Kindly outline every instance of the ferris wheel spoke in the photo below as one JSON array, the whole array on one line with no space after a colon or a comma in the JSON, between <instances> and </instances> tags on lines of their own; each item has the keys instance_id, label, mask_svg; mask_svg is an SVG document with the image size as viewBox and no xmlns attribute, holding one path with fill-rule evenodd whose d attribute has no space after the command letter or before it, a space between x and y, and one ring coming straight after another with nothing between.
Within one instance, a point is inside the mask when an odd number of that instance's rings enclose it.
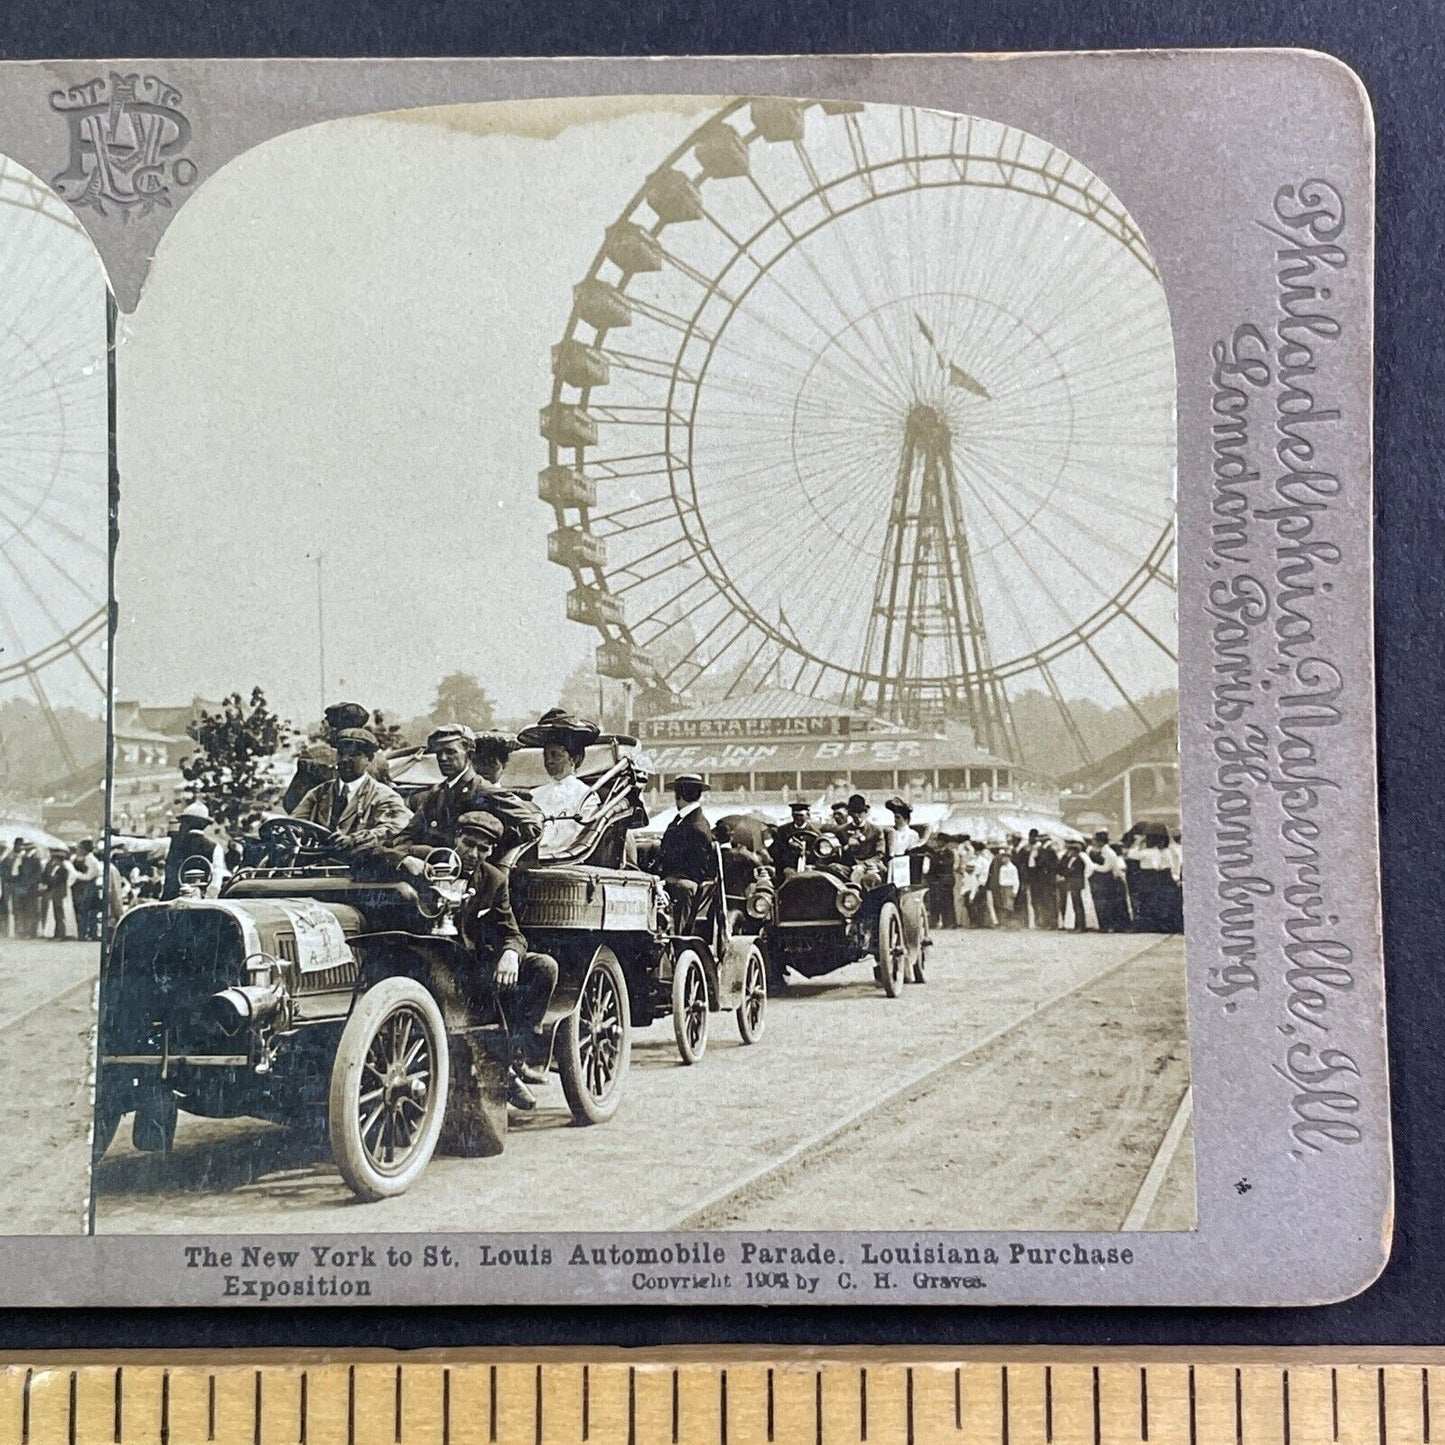
<instances>
[{"instance_id":1,"label":"ferris wheel spoke","mask_svg":"<svg viewBox=\"0 0 1445 1445\"><path fill-rule=\"evenodd\" d=\"M1099 668L1136 719L1147 732L1153 725L1147 716L1138 705L1133 696L1122 684L1097 649L1092 638L1088 636L1081 636L1081 642Z\"/></svg>"},{"instance_id":2,"label":"ferris wheel spoke","mask_svg":"<svg viewBox=\"0 0 1445 1445\"><path fill-rule=\"evenodd\" d=\"M1048 692L1084 765L1092 764L1094 758L1069 704L1065 699L1049 663L1040 661L1039 670L1045 681Z\"/></svg>"}]
</instances>

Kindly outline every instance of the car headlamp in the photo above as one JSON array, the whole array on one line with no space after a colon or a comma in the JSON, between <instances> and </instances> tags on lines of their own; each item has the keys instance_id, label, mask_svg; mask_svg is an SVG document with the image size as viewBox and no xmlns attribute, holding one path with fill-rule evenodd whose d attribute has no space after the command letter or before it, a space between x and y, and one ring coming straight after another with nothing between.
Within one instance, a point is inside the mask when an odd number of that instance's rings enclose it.
<instances>
[{"instance_id":1,"label":"car headlamp","mask_svg":"<svg viewBox=\"0 0 1445 1445\"><path fill-rule=\"evenodd\" d=\"M836 902L837 910L845 917L852 917L857 914L862 905L862 894L857 888L850 885L839 891Z\"/></svg>"},{"instance_id":2,"label":"car headlamp","mask_svg":"<svg viewBox=\"0 0 1445 1445\"><path fill-rule=\"evenodd\" d=\"M754 885L749 888L745 897L744 907L748 915L756 920L769 917L773 910L774 895L770 887Z\"/></svg>"}]
</instances>

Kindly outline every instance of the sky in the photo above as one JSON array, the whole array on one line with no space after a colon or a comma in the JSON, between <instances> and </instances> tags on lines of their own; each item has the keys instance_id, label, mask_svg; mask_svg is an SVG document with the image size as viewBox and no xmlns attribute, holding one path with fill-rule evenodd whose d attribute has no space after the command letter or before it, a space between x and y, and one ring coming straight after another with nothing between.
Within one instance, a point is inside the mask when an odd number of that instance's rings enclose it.
<instances>
[{"instance_id":1,"label":"sky","mask_svg":"<svg viewBox=\"0 0 1445 1445\"><path fill-rule=\"evenodd\" d=\"M304 724L342 695L405 717L428 711L437 679L455 669L477 674L507 717L548 707L598 637L564 618L570 574L545 560L553 513L536 498L537 472L547 459L537 414L552 393L551 352L602 237L644 179L720 102L655 99L477 105L333 122L281 137L233 161L184 204L159 247L137 312L121 322L117 368L122 526L116 564L116 694L169 703L262 685L282 715ZM683 356L696 381L691 477L715 557L769 624L780 617L811 646L855 659L861 649L908 407L921 396L948 412L996 660L1038 647L1101 605L1146 553L1172 507L1172 348L1162 293L1145 268L1076 214L985 185L957 186L911 189L831 223L786 255L727 322L715 357ZM608 532L610 560L652 570L660 535L686 556L665 477L611 485L611 505L657 521ZM708 181L707 196L740 232L768 222L764 191L783 195L803 172L793 147L757 146L752 178ZM699 270L669 267L628 290L683 315L696 303L694 280L724 259L717 228L702 222L667 229L666 243ZM1168 664L1123 623L1100 641L1114 673L1139 695L1173 681ZM663 416L653 373L617 362L602 400ZM980 121L979 147L1083 171L1044 142ZM811 110L808 147L820 167L851 165L846 122ZM1065 693L1119 702L1082 648L1057 669ZM661 443L605 418L594 456L621 455ZM638 316L624 334L630 349L661 356L676 331ZM900 135L898 111L882 107L857 121L879 155ZM676 568L627 599L633 620L690 577ZM722 595L693 629L710 650L735 630ZM986 400L941 383L943 361L960 362L985 385ZM955 118L910 112L938 146L957 134Z\"/></svg>"},{"instance_id":2,"label":"sky","mask_svg":"<svg viewBox=\"0 0 1445 1445\"><path fill-rule=\"evenodd\" d=\"M545 560L552 512L536 498L537 472L546 462L537 413L550 396L550 346L563 335L575 284L642 177L695 127L708 102L680 100L678 110L646 101L636 114L617 102L473 107L329 123L284 136L242 156L200 187L166 232L135 315L123 320L117 365L122 524L117 560L116 694L165 703L263 685L282 714L302 723L320 712L316 558L322 556L327 699L344 695L407 717L428 711L439 676L460 669L479 676L506 715L553 704L565 676L595 648L596 636L564 619L569 574Z\"/></svg>"}]
</instances>

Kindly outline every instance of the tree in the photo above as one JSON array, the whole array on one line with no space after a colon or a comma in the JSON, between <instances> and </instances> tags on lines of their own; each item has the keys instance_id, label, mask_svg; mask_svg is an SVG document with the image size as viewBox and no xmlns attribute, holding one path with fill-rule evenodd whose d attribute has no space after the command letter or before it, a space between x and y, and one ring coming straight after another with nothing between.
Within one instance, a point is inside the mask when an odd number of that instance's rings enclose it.
<instances>
[{"instance_id":1,"label":"tree","mask_svg":"<svg viewBox=\"0 0 1445 1445\"><path fill-rule=\"evenodd\" d=\"M381 710L373 710L370 726L377 739L382 752L387 752L407 746L407 740L403 726Z\"/></svg>"},{"instance_id":2,"label":"tree","mask_svg":"<svg viewBox=\"0 0 1445 1445\"><path fill-rule=\"evenodd\" d=\"M478 730L485 730L494 726L495 706L482 684L474 675L458 671L447 674L437 684L436 698L428 719L433 727L454 723L464 724Z\"/></svg>"},{"instance_id":3,"label":"tree","mask_svg":"<svg viewBox=\"0 0 1445 1445\"><path fill-rule=\"evenodd\" d=\"M235 691L224 700L219 712L205 711L186 728L199 750L181 763L181 771L186 780L185 797L206 802L212 818L232 828L240 828L244 817L261 809L276 785L264 763L278 752L290 729L269 706L259 685L251 690L248 703Z\"/></svg>"}]
</instances>

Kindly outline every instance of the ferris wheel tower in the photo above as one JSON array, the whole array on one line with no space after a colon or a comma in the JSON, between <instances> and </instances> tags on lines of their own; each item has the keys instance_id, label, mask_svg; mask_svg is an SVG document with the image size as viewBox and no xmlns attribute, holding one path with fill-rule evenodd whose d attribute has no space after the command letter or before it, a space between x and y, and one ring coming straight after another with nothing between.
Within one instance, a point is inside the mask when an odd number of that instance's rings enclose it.
<instances>
[{"instance_id":1,"label":"ferris wheel tower","mask_svg":"<svg viewBox=\"0 0 1445 1445\"><path fill-rule=\"evenodd\" d=\"M1015 715L1025 693L1055 709L1075 755L1042 759L1057 770L1091 762L1087 709L1120 708L1141 736L1158 720L1142 704L1175 685L1174 344L1159 271L1128 211L1096 175L1048 141L990 120L904 106L744 97L725 104L662 159L612 225L575 294L540 423L548 448L538 493L555 513L547 554L572 574L566 614L598 632L597 670L663 702L724 690L733 697L768 684L862 708L917 728L965 720L989 753L1025 761Z\"/></svg>"}]
</instances>

